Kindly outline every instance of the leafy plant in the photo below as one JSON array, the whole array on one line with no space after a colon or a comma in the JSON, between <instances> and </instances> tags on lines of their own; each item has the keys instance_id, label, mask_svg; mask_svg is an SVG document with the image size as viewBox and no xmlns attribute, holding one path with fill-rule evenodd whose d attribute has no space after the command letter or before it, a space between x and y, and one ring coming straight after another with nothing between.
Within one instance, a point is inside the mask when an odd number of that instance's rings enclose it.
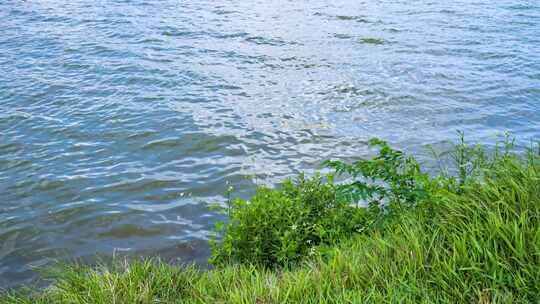
<instances>
[{"instance_id":1,"label":"leafy plant","mask_svg":"<svg viewBox=\"0 0 540 304\"><path fill-rule=\"evenodd\" d=\"M402 205L410 207L429 195L424 186L429 179L427 175L422 173L417 161L392 148L385 142L378 139L374 139L369 142L371 146L380 148L378 155L371 159L358 161L350 164L339 161L325 161L325 165L334 169L337 174L348 174L354 181L335 185L331 176L325 181L318 175L308 180L302 174L295 180L287 180L280 189L259 188L251 200L231 199L229 190L227 197L227 214L230 220L228 224L219 223L216 227L223 237L219 242L216 238L210 242L214 252L210 262L217 265L228 263L248 263L266 266L282 266L297 262L314 250L315 246L332 244L347 238L355 232L363 231L383 218L389 218L388 212L380 212L383 206L391 206L385 210L397 211ZM359 208L359 200L367 201L371 208Z\"/></svg>"},{"instance_id":2,"label":"leafy plant","mask_svg":"<svg viewBox=\"0 0 540 304\"><path fill-rule=\"evenodd\" d=\"M421 199L425 198L428 194L424 184L428 179L427 175L422 173L418 162L412 157L406 156L403 152L393 149L384 141L377 139L373 139L368 142L370 146L379 148L378 155L371 159L357 161L351 164L348 164L341 161L324 161L326 166L334 169L339 176L345 174L352 177L353 181L339 185L337 188L338 195L344 200L358 203L363 201L374 207L381 207L385 204L392 204L390 203L413 205Z\"/></svg>"},{"instance_id":3,"label":"leafy plant","mask_svg":"<svg viewBox=\"0 0 540 304\"><path fill-rule=\"evenodd\" d=\"M344 201L336 199L336 189L331 179L325 180L318 175L308 179L301 175L294 180L286 180L280 188L276 189L260 187L249 201L238 198L229 200L227 211L229 218L229 223L225 224L221 223L215 228L224 235L220 241L214 240L210 243L214 251L210 261L216 265L231 263L246 263L259 265L267 267L288 265L299 261L306 256L310 254L315 246L322 244L331 244L349 236L355 231L360 228L365 221L366 211L352 206Z\"/></svg>"}]
</instances>

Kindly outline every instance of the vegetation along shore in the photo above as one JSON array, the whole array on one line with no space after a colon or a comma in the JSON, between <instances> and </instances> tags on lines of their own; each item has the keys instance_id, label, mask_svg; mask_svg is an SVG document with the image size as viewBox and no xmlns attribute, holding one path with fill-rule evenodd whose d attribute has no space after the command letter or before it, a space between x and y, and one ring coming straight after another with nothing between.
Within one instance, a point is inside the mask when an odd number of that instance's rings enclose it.
<instances>
[{"instance_id":1,"label":"vegetation along shore","mask_svg":"<svg viewBox=\"0 0 540 304\"><path fill-rule=\"evenodd\" d=\"M155 259L104 267L94 267L74 265L57 267L49 271L51 285L47 288L6 291L0 296L1 303L245 303L528 303L540 301L540 148L534 145L526 151L516 151L509 139L494 147L469 146L462 140L447 156L455 162L435 174L425 172L414 158L392 148L383 141L376 139L369 141L377 154L372 158L349 163L333 160L324 164L335 171L334 175L306 177L302 175L286 181L275 189L260 187L249 200L230 198L224 211L229 215L229 222L217 226L216 239L211 242L213 253L210 260L214 268L204 271L191 267L170 266Z\"/></svg>"}]
</instances>

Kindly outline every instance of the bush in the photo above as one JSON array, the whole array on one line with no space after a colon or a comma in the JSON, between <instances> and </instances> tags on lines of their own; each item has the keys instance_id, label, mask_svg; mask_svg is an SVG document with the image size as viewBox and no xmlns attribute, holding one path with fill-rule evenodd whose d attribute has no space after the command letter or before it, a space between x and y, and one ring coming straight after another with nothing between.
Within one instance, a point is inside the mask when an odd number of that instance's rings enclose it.
<instances>
[{"instance_id":1,"label":"bush","mask_svg":"<svg viewBox=\"0 0 540 304\"><path fill-rule=\"evenodd\" d=\"M343 197L352 202L357 202L361 200L378 207L391 203L400 204L413 205L426 197L428 193L426 192L424 184L428 181L427 175L421 172L419 164L413 157L407 156L401 151L393 149L385 142L378 139L373 139L369 141L369 146L379 148L379 154L372 159L366 160L362 159L351 164L349 164L339 161L325 161L326 166L335 169L337 174L347 174L352 177L354 181L340 185L337 192Z\"/></svg>"},{"instance_id":2,"label":"bush","mask_svg":"<svg viewBox=\"0 0 540 304\"><path fill-rule=\"evenodd\" d=\"M337 186L337 194L340 199L358 204L362 202L368 205L368 221L363 230L378 228L394 220L396 216L428 199L431 194L433 183L429 176L421 171L420 166L416 159L390 147L387 143L379 139L375 138L369 141L369 147L378 148L378 154L371 159L361 159L351 164L336 160L328 160L323 163L328 167L333 168L338 175L347 175L352 181L346 182ZM440 186L435 184L435 188Z\"/></svg>"},{"instance_id":3,"label":"bush","mask_svg":"<svg viewBox=\"0 0 540 304\"><path fill-rule=\"evenodd\" d=\"M248 263L267 267L274 266L283 266L297 262L309 254L313 247L322 244L332 244L349 236L364 225L366 221L367 210L350 205L347 201L336 199L336 187L331 179L325 180L318 175L308 179L301 175L294 180L288 179L279 189L272 189L264 187L259 188L249 202L238 198L231 202L228 212L230 222L226 225L220 224L217 229L224 232L222 241L212 241L213 253L210 261L216 265L231 263Z\"/></svg>"},{"instance_id":4,"label":"bush","mask_svg":"<svg viewBox=\"0 0 540 304\"><path fill-rule=\"evenodd\" d=\"M428 196L426 189L429 179L427 175L422 173L418 164L414 158L406 156L400 151L391 148L383 141L374 138L369 145L379 149L378 154L371 159L362 159L351 164L338 161L326 161L325 165L334 169L337 174L348 176L352 181L334 185L332 175L325 182L318 174L310 180L301 175L295 180L287 180L280 189L259 188L249 202L238 198L229 203L228 214L230 221L227 225L219 223L218 231L224 233L221 241L213 240L211 244L213 248L212 264L219 265L229 263L247 263L265 266L283 266L297 262L314 251L314 246L334 244L343 239L347 239L354 233L368 230L373 227L381 225L393 218L392 214L399 213L403 207L410 208ZM359 201L367 202L371 208L360 208Z\"/></svg>"}]
</instances>

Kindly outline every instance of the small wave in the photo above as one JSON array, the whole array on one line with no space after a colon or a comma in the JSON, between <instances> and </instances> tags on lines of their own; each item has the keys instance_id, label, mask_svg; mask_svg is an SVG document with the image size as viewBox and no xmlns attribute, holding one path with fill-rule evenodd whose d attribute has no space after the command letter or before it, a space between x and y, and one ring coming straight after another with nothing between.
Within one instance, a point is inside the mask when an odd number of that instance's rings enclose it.
<instances>
[{"instance_id":1,"label":"small wave","mask_svg":"<svg viewBox=\"0 0 540 304\"><path fill-rule=\"evenodd\" d=\"M211 11L215 14L220 15L228 15L238 13L237 11L229 10L219 9L218 9Z\"/></svg>"},{"instance_id":2,"label":"small wave","mask_svg":"<svg viewBox=\"0 0 540 304\"><path fill-rule=\"evenodd\" d=\"M368 17L364 16L346 15L331 15L319 12L317 12L312 15L317 16L323 16L332 19L342 21L352 21L360 23L370 23L372 22L366 18Z\"/></svg>"},{"instance_id":3,"label":"small wave","mask_svg":"<svg viewBox=\"0 0 540 304\"><path fill-rule=\"evenodd\" d=\"M163 228L157 227L142 227L138 225L132 224L125 224L120 226L115 227L104 232L99 233L98 236L100 238L109 238L124 239L132 237L145 237L156 236L164 233Z\"/></svg>"},{"instance_id":4,"label":"small wave","mask_svg":"<svg viewBox=\"0 0 540 304\"><path fill-rule=\"evenodd\" d=\"M369 23L371 22L364 17L362 16L354 16L342 15L338 15L334 17L338 20L349 21L353 21L361 23Z\"/></svg>"},{"instance_id":5,"label":"small wave","mask_svg":"<svg viewBox=\"0 0 540 304\"><path fill-rule=\"evenodd\" d=\"M335 38L342 39L351 39L352 37L351 35L345 34L335 34L333 35Z\"/></svg>"},{"instance_id":6,"label":"small wave","mask_svg":"<svg viewBox=\"0 0 540 304\"><path fill-rule=\"evenodd\" d=\"M200 31L192 31L182 30L171 28L167 29L166 29L161 32L161 35L169 37L176 37L191 38L195 38L203 36L208 35L208 33Z\"/></svg>"},{"instance_id":7,"label":"small wave","mask_svg":"<svg viewBox=\"0 0 540 304\"><path fill-rule=\"evenodd\" d=\"M385 43L386 42L382 39L378 38L360 38L359 41L360 43L364 44L381 45Z\"/></svg>"},{"instance_id":8,"label":"small wave","mask_svg":"<svg viewBox=\"0 0 540 304\"><path fill-rule=\"evenodd\" d=\"M289 44L293 44L295 43L285 41L277 38L267 38L260 36L251 36L247 38L246 37L245 41L259 45L260 45L283 46Z\"/></svg>"}]
</instances>

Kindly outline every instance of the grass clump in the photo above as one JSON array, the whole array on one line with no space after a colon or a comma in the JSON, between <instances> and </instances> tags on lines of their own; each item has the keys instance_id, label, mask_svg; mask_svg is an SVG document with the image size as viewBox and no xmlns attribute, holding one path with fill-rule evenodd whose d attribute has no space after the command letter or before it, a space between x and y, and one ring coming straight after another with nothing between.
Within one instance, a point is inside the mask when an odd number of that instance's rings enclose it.
<instances>
[{"instance_id":1,"label":"grass clump","mask_svg":"<svg viewBox=\"0 0 540 304\"><path fill-rule=\"evenodd\" d=\"M54 280L54 285L37 294L30 290L21 290L16 293L6 294L4 298L0 298L0 303L34 303L38 304L61 303L155 303L157 298L162 303L173 303L190 287L188 279L192 276L192 270L172 267L154 260L148 260L129 264L119 264L112 268L106 267L91 268L84 266L73 265L58 266L48 271L46 275Z\"/></svg>"},{"instance_id":2,"label":"grass clump","mask_svg":"<svg viewBox=\"0 0 540 304\"><path fill-rule=\"evenodd\" d=\"M540 180L540 152L531 150L524 154L512 153L509 149L497 150L490 154L479 148L460 145L453 154L456 160L456 176L445 174L431 177L421 172L417 162L383 143L373 141L380 149L376 158L351 164L329 162L338 172L347 174L352 178L339 185L319 177L288 182L278 190L262 189L248 202L237 200L231 207L231 221L224 228L223 242L215 244L219 259L218 267L209 271L178 268L155 261L137 262L117 269L73 267L57 272L51 286L45 290L0 296L0 303L149 303L534 303L540 302ZM290 237L292 224L325 223L336 213L344 219L349 211L360 219L352 219L356 225L342 224L342 231L330 237L307 228L303 231L306 235ZM369 208L356 208L357 197L370 204ZM290 251L281 250L286 243L300 244ZM308 239L316 240L315 245L306 245ZM267 238L272 247L257 238ZM294 205L309 209L301 212ZM236 247L228 252L227 246Z\"/></svg>"}]
</instances>

